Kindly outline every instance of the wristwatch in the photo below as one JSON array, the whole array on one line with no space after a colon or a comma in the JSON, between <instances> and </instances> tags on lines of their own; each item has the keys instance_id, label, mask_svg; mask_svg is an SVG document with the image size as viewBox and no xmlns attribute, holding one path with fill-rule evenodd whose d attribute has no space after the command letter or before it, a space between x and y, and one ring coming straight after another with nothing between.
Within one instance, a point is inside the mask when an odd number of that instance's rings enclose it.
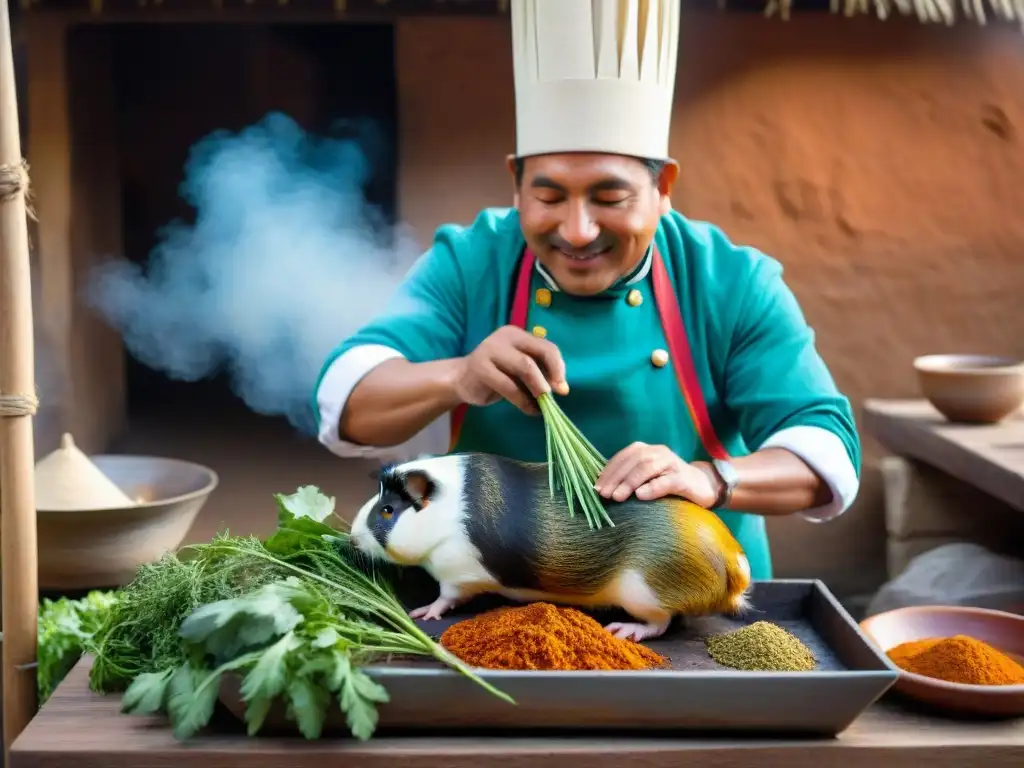
<instances>
[{"instance_id":1,"label":"wristwatch","mask_svg":"<svg viewBox=\"0 0 1024 768\"><path fill-rule=\"evenodd\" d=\"M714 508L719 509L724 508L729 502L734 490L739 482L739 478L738 474L733 466L729 461L720 459L713 459L711 463L722 482L722 489L714 504Z\"/></svg>"}]
</instances>

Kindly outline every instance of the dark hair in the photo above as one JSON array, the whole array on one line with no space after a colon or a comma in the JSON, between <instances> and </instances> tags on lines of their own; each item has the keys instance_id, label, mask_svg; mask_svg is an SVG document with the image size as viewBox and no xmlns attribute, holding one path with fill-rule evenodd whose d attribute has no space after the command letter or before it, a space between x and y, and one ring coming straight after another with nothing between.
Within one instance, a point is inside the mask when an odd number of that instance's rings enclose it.
<instances>
[{"instance_id":1,"label":"dark hair","mask_svg":"<svg viewBox=\"0 0 1024 768\"><path fill-rule=\"evenodd\" d=\"M659 179L660 175L666 164L666 161L636 157L632 158L636 160L644 165L652 176L652 180L656 183ZM515 173L515 182L517 187L521 185L524 172L525 158L521 157L517 157L514 161Z\"/></svg>"}]
</instances>

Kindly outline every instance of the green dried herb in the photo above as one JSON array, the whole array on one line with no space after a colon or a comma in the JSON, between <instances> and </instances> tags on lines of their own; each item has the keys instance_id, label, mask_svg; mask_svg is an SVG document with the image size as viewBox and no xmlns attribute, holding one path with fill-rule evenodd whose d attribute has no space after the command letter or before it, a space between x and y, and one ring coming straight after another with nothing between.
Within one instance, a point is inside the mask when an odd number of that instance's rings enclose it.
<instances>
[{"instance_id":1,"label":"green dried herb","mask_svg":"<svg viewBox=\"0 0 1024 768\"><path fill-rule=\"evenodd\" d=\"M591 529L601 528L603 524L614 526L595 487L596 481L607 461L602 455L585 437L560 408L551 393L546 393L537 398L545 426L546 448L549 473L549 486L553 497L556 488L564 490L571 517L575 515L576 504L581 508Z\"/></svg>"},{"instance_id":2,"label":"green dried herb","mask_svg":"<svg viewBox=\"0 0 1024 768\"><path fill-rule=\"evenodd\" d=\"M740 629L720 635L706 638L705 643L711 657L720 664L736 669L748 671L809 671L815 668L816 660L812 652L795 636L778 626L766 621L759 621Z\"/></svg>"}]
</instances>

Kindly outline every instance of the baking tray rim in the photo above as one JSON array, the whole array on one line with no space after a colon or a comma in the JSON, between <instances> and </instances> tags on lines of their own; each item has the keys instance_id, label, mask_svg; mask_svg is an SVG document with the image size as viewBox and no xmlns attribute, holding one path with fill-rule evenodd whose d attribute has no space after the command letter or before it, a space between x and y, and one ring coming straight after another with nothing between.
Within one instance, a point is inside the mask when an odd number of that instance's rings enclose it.
<instances>
[{"instance_id":1,"label":"baking tray rim","mask_svg":"<svg viewBox=\"0 0 1024 768\"><path fill-rule=\"evenodd\" d=\"M800 587L803 594L802 618L808 621L815 615L827 617L824 625L835 631L825 634L820 626L812 625L833 651L849 650L839 658L845 668L803 672L780 672L709 669L687 670L496 670L469 666L473 674L512 697L513 702L502 702L479 688L462 672L441 664L400 666L400 661L363 667L364 672L386 686L396 685L405 691L419 691L424 684L441 686L446 696L456 695L463 703L455 708L461 718L467 706L476 714L466 722L452 722L450 710L438 724L421 705L400 706L394 712L387 704L380 711L380 732L401 733L440 728L451 733L466 733L493 730L519 733L533 729L560 732L659 733L687 733L741 734L770 733L772 738L834 739L885 696L897 681L899 672L868 639L848 612L820 579L774 579L758 581L770 590ZM621 723L602 717L597 721L577 712L554 723L534 723L532 700L537 696L575 692L591 703L596 691L614 691L609 682L628 698L652 686L677 697L692 689L700 702L710 695L707 711L716 716L721 708L714 697L741 689L757 697L770 697L781 689L792 692L790 704L766 720L728 722L728 716L709 723L685 707L681 720ZM244 720L245 704L238 699L239 674L227 673L217 699L238 720ZM273 727L294 730L284 719L278 702ZM344 731L332 709L330 730ZM823 713L815 703L823 696L828 703Z\"/></svg>"},{"instance_id":2,"label":"baking tray rim","mask_svg":"<svg viewBox=\"0 0 1024 768\"><path fill-rule=\"evenodd\" d=\"M785 680L794 682L855 679L866 680L897 680L898 673L886 670L841 670L798 672L784 672L732 670L499 670L467 666L475 675L485 680L503 679L507 680L524 679L536 680L545 679L601 679L611 677L622 677L649 680L695 681L715 679L742 678L745 683L763 680L779 681ZM380 665L363 667L365 674L382 677L424 677L435 678L439 676L466 677L461 672L445 667L414 667Z\"/></svg>"},{"instance_id":3,"label":"baking tray rim","mask_svg":"<svg viewBox=\"0 0 1024 768\"><path fill-rule=\"evenodd\" d=\"M672 682L741 679L745 683L764 681L813 682L859 680L888 681L892 686L901 673L870 639L821 579L784 578L753 580L752 585L764 584L774 588L788 585L807 587L825 600L831 609L854 634L863 646L881 666L875 669L850 669L803 672L799 671L689 670L650 669L642 670L500 670L467 665L474 675L488 682L500 680L578 680L618 678L624 681L636 679L668 681ZM382 664L378 662L364 667L363 671L369 675L381 678L409 678L466 677L464 673L447 666L431 667L395 664Z\"/></svg>"}]
</instances>

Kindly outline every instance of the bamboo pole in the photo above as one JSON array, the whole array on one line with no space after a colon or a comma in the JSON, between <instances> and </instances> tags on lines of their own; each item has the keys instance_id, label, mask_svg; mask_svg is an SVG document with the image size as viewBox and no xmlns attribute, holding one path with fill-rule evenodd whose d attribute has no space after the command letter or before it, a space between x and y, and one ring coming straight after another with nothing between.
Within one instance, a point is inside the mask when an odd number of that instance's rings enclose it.
<instances>
[{"instance_id":1,"label":"bamboo pole","mask_svg":"<svg viewBox=\"0 0 1024 768\"><path fill-rule=\"evenodd\" d=\"M34 452L33 417L37 407L34 377L34 347L27 212L28 176L21 149L8 0L0 0L0 503L0 577L2 581L2 669L4 764L9 764L10 748L37 710L36 676L34 667L37 651L38 576L34 478Z\"/></svg>"}]
</instances>

